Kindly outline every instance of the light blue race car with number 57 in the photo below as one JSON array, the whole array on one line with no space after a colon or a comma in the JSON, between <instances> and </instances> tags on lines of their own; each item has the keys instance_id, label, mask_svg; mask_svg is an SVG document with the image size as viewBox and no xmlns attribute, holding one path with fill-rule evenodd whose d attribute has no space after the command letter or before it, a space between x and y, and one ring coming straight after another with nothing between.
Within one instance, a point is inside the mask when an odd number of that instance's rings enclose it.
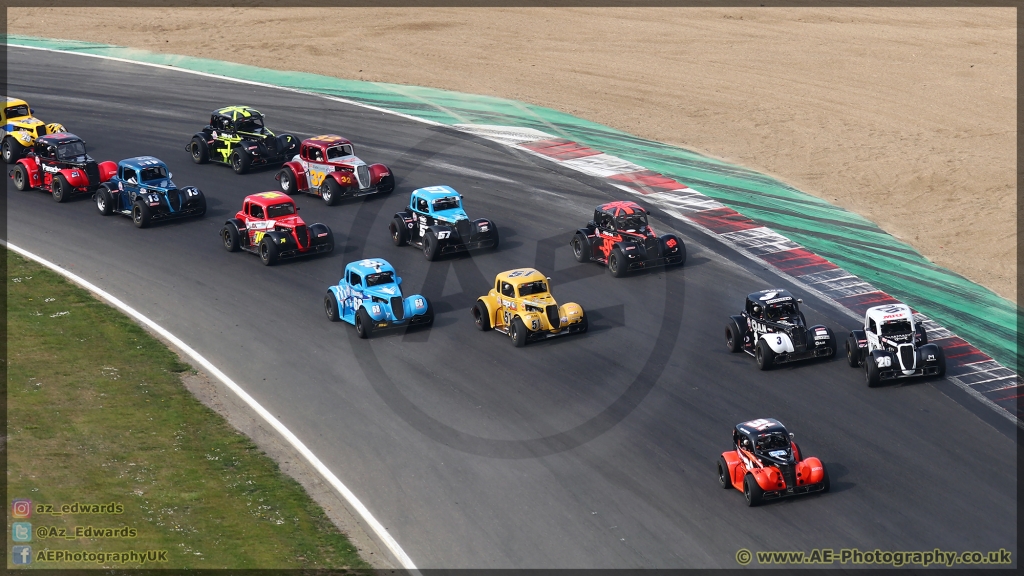
<instances>
[{"instance_id":1,"label":"light blue race car with number 57","mask_svg":"<svg viewBox=\"0 0 1024 576\"><path fill-rule=\"evenodd\" d=\"M341 320L354 325L360 338L368 338L375 330L432 324L434 315L428 299L419 294L403 298L400 286L402 280L397 276L393 267L384 259L365 259L347 264L343 277L336 286L330 286L324 300L324 307L328 319L335 322Z\"/></svg>"}]
</instances>

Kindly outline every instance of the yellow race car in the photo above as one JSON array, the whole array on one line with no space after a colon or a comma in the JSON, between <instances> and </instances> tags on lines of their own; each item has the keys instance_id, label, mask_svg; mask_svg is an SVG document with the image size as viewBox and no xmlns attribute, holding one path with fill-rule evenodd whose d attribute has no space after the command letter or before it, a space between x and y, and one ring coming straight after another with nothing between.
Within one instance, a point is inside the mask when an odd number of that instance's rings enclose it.
<instances>
[{"instance_id":1,"label":"yellow race car","mask_svg":"<svg viewBox=\"0 0 1024 576\"><path fill-rule=\"evenodd\" d=\"M500 273L496 276L494 287L485 295L478 299L473 309L474 320L477 328L482 331L493 329L508 335L516 347L525 346L527 342L565 335L587 332L588 322L583 308L574 302L559 306L549 291L548 278L535 269L523 268Z\"/></svg>"},{"instance_id":2,"label":"yellow race car","mask_svg":"<svg viewBox=\"0 0 1024 576\"><path fill-rule=\"evenodd\" d=\"M6 163L12 164L22 157L27 149L32 146L37 137L66 131L61 124L54 123L46 124L32 116L32 111L27 103L23 100L7 97L5 106L0 114L0 151Z\"/></svg>"}]
</instances>

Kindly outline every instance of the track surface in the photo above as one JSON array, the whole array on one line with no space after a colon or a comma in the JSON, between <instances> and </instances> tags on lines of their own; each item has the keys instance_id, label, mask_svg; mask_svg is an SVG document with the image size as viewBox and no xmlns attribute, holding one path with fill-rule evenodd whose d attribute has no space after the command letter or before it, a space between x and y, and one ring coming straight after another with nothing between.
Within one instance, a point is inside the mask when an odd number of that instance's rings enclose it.
<instances>
[{"instance_id":1,"label":"track surface","mask_svg":"<svg viewBox=\"0 0 1024 576\"><path fill-rule=\"evenodd\" d=\"M926 381L872 390L841 359L759 372L750 356L727 353L722 336L726 315L737 313L747 292L779 284L781 280L679 222L655 221L656 230L677 228L687 243L690 258L685 268L616 280L596 265L576 265L567 246L572 230L617 191L497 145L372 111L312 97L113 61L8 48L8 93L29 99L39 118L62 123L85 140L98 161L151 153L169 163L178 186L197 185L208 195L207 217L136 230L127 217L101 217L88 198L57 205L47 194L7 188L8 240L82 275L157 321L219 366L295 433L369 507L419 567L734 567L736 549L983 550L1016 549L1016 443ZM269 114L268 126L304 137L333 131L353 139L363 160L386 162L399 178L394 194L327 208L317 197L296 196L305 220L332 226L338 246L332 255L265 268L253 255L223 251L216 233L247 194L276 188L272 170L237 176L227 167L193 165L183 147L216 106L247 103ZM804 453L822 458L832 477L833 492L747 509L739 492L719 489L713 466L736 422L764 416L778 417L795 433ZM505 336L475 331L468 309L499 271L533 265L552 276L556 298L581 303L591 317L591 333L514 349ZM431 330L357 340L352 326L327 322L320 303L328 285L338 280L346 261L381 256L397 266L406 293L423 292L439 312ZM386 225L416 187L444 183L464 193L469 214L495 218L503 238L499 251L427 263L418 249L393 247ZM855 322L805 295L807 320L829 324L842 337Z\"/></svg>"}]
</instances>

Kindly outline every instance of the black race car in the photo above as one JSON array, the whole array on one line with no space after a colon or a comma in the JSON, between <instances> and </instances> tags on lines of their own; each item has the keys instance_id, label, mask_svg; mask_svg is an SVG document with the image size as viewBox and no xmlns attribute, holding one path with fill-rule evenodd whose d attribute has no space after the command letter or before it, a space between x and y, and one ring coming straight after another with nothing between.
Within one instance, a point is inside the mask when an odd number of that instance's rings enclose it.
<instances>
[{"instance_id":1,"label":"black race car","mask_svg":"<svg viewBox=\"0 0 1024 576\"><path fill-rule=\"evenodd\" d=\"M785 290L773 289L752 293L747 296L745 310L739 315L731 316L725 330L727 348L732 352L743 351L755 357L760 369L765 370L776 364L815 358L833 358L836 353L837 345L833 330L823 325L807 326L805 317L799 309L801 301Z\"/></svg>"},{"instance_id":2,"label":"black race car","mask_svg":"<svg viewBox=\"0 0 1024 576\"><path fill-rule=\"evenodd\" d=\"M673 234L657 235L647 222L647 211L636 203L629 201L615 201L597 207L592 221L575 233L570 243L577 262L595 261L606 265L614 277L621 277L629 271L648 267L683 264L686 259L685 243Z\"/></svg>"},{"instance_id":3,"label":"black race car","mask_svg":"<svg viewBox=\"0 0 1024 576\"><path fill-rule=\"evenodd\" d=\"M229 106L212 112L210 124L194 135L186 148L195 163L201 164L212 161L230 165L236 173L243 174L253 166L260 166L280 164L292 159L299 151L300 140L291 134L276 135L264 126L264 116L258 110L245 106Z\"/></svg>"}]
</instances>

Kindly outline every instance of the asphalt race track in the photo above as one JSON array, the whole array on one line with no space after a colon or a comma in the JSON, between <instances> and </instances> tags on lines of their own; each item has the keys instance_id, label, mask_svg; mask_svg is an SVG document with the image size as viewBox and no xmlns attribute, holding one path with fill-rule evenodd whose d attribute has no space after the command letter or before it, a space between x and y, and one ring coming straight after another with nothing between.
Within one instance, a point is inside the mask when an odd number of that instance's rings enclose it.
<instances>
[{"instance_id":1,"label":"asphalt race track","mask_svg":"<svg viewBox=\"0 0 1024 576\"><path fill-rule=\"evenodd\" d=\"M572 231L589 220L595 205L623 193L539 159L452 131L321 98L120 62L7 47L9 95L26 98L43 121L61 123L85 140L97 161L149 154L169 163L177 186L196 185L208 195L208 215L137 230L125 216L101 217L88 196L60 205L42 191L18 192L8 178L6 205L9 241L80 274L153 319L205 355L283 422L362 500L419 567L735 567L735 551L858 547L862 550L1016 550L1016 443L965 401L957 401L926 380L871 390L842 357L759 372L751 356L727 353L723 335L726 316L738 313L746 293L785 282L680 221L654 218L656 231L676 230L688 245L687 266L616 280L598 264L577 265L568 246ZM224 251L217 232L249 193L277 189L273 169L237 176L227 166L193 164L184 147L217 106L248 104L267 114L269 128L303 137L335 132L351 139L363 161L387 163L398 177L395 193L328 207L316 196L295 196L306 223L323 222L332 227L338 245L331 255L264 267L254 255ZM714 465L737 421L776 416L794 433L803 453L820 457L831 475L832 492L747 509L741 492L719 488ZM514 349L506 336L475 331L469 309L501 270L534 266L551 276L556 299L579 302L589 313L591 332ZM327 321L321 299L348 261L368 257L387 258L398 270L406 294L422 292L438 312L433 329L358 339L351 325ZM445 183L462 192L469 217L492 217L501 233L500 249L428 263L418 249L393 247L386 227L414 188ZM857 323L825 303L800 293L808 322L829 324L841 339Z\"/></svg>"}]
</instances>

